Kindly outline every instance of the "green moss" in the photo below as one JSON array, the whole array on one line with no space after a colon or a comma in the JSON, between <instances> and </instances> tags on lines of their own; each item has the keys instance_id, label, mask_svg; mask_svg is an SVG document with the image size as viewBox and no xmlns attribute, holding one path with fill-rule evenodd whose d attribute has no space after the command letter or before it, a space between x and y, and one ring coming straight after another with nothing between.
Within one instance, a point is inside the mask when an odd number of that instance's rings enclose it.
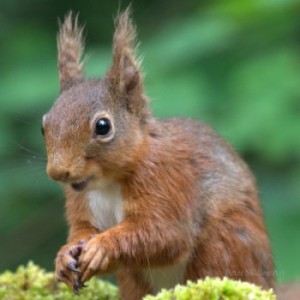
<instances>
[{"instance_id":1,"label":"green moss","mask_svg":"<svg viewBox=\"0 0 300 300\"><path fill-rule=\"evenodd\" d=\"M208 278L208 277L203 280L199 280L198 282L188 282L186 286L178 285L172 290L163 290L156 296L148 296L143 299L145 300L275 300L276 298L272 290L268 291L264 291L256 285L248 283L231 280L227 278L220 279L218 278Z\"/></svg>"},{"instance_id":2,"label":"green moss","mask_svg":"<svg viewBox=\"0 0 300 300\"><path fill-rule=\"evenodd\" d=\"M119 295L117 287L107 282L93 278L88 283L88 288L81 291L82 296L78 298L65 284L56 282L53 273L48 273L44 270L30 262L26 267L20 266L15 273L7 271L0 275L0 300L70 300L74 299L97 300L119 300ZM226 278L222 279L217 279L207 278L204 280L200 280L196 283L188 282L187 286L177 285L173 290L164 290L156 296L146 296L143 300L253 300L276 300L275 296L272 291L263 291L258 287L252 284L234 281Z\"/></svg>"},{"instance_id":3,"label":"green moss","mask_svg":"<svg viewBox=\"0 0 300 300\"><path fill-rule=\"evenodd\" d=\"M58 283L55 281L53 273L48 273L44 270L30 262L26 267L20 266L15 273L7 271L0 275L0 299L3 300L73 300L77 300L81 298L87 300L115 300L119 299L118 291L117 287L107 282L99 280L95 278L91 279L88 283L88 288L81 290L82 297L79 297L63 283Z\"/></svg>"}]
</instances>

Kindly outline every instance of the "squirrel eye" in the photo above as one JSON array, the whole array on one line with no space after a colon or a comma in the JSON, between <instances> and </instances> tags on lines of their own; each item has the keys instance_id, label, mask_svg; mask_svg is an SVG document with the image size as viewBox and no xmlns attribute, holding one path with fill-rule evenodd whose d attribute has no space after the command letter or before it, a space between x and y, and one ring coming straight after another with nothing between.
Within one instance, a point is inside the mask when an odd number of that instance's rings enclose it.
<instances>
[{"instance_id":1,"label":"squirrel eye","mask_svg":"<svg viewBox=\"0 0 300 300\"><path fill-rule=\"evenodd\" d=\"M111 129L111 125L109 120L105 118L99 118L101 119L97 120L95 128L95 134L98 135L103 136L107 135L110 131Z\"/></svg>"},{"instance_id":2,"label":"squirrel eye","mask_svg":"<svg viewBox=\"0 0 300 300\"><path fill-rule=\"evenodd\" d=\"M42 124L41 126L41 132L44 137L44 128Z\"/></svg>"}]
</instances>

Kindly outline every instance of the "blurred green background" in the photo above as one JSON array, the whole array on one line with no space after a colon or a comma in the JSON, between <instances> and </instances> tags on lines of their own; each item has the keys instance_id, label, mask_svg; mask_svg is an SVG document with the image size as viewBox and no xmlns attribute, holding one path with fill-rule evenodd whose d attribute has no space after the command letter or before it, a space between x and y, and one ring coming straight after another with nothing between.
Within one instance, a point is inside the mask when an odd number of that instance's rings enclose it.
<instances>
[{"instance_id":1,"label":"blurred green background","mask_svg":"<svg viewBox=\"0 0 300 300\"><path fill-rule=\"evenodd\" d=\"M145 81L147 93L152 99L151 107L158 117L179 116L188 116L208 123L231 143L250 165L256 175L274 254L278 280L283 281L300 279L300 198L300 25L300 0L228 0L208 1L180 0L158 1L137 0L133 3L134 19L138 26L141 53L144 58ZM47 178L45 171L46 160L43 141L40 131L41 117L51 106L59 91L56 56L56 37L58 18L62 18L70 9L80 13L79 20L86 26L86 51L88 58L86 72L89 77L103 75L111 60L111 42L113 31L113 19L119 7L125 8L130 1L120 1L40 0L1 0L0 7L0 200L0 272L7 268L13 269L19 264L32 260L49 270L53 270L53 261L59 247L65 242L67 231L64 215L64 196L58 185Z\"/></svg>"}]
</instances>

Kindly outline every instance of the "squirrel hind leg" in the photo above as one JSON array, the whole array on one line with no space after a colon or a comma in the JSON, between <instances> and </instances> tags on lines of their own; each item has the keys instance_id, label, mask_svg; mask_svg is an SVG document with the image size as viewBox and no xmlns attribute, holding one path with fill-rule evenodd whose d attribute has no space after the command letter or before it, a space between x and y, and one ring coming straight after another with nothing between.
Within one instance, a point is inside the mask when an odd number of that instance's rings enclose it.
<instances>
[{"instance_id":1,"label":"squirrel hind leg","mask_svg":"<svg viewBox=\"0 0 300 300\"><path fill-rule=\"evenodd\" d=\"M206 225L205 232L207 238L204 239L200 237L191 259L188 263L185 275L185 280L196 280L207 276L216 277L228 277L236 280L240 280L256 284L265 289L275 288L274 268L271 253L266 232L259 222L249 222L242 212L238 213L236 212L221 222L215 220ZM213 232L213 234L208 233Z\"/></svg>"}]
</instances>

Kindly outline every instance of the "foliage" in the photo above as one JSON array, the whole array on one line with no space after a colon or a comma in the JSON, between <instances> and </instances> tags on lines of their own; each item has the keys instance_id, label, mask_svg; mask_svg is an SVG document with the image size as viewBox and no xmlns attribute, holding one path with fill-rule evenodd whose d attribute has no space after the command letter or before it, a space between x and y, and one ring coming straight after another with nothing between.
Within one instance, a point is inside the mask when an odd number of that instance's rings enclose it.
<instances>
[{"instance_id":1,"label":"foliage","mask_svg":"<svg viewBox=\"0 0 300 300\"><path fill-rule=\"evenodd\" d=\"M73 293L65 284L56 282L52 273L47 273L41 268L30 262L26 267L20 266L15 273L7 271L0 275L0 300L36 300L40 299L51 300L58 300L62 299L67 300L78 299L78 296ZM272 291L263 291L258 287L252 284L230 280L226 278L222 279L214 278L207 278L204 280L200 280L196 283L188 282L187 286L177 285L173 290L164 290L156 296L146 296L144 300L185 300L217 299L230 300L276 300ZM83 299L87 300L91 299L104 300L115 300L119 299L118 289L113 285L104 281L93 278L88 282L88 287L80 291Z\"/></svg>"}]
</instances>

